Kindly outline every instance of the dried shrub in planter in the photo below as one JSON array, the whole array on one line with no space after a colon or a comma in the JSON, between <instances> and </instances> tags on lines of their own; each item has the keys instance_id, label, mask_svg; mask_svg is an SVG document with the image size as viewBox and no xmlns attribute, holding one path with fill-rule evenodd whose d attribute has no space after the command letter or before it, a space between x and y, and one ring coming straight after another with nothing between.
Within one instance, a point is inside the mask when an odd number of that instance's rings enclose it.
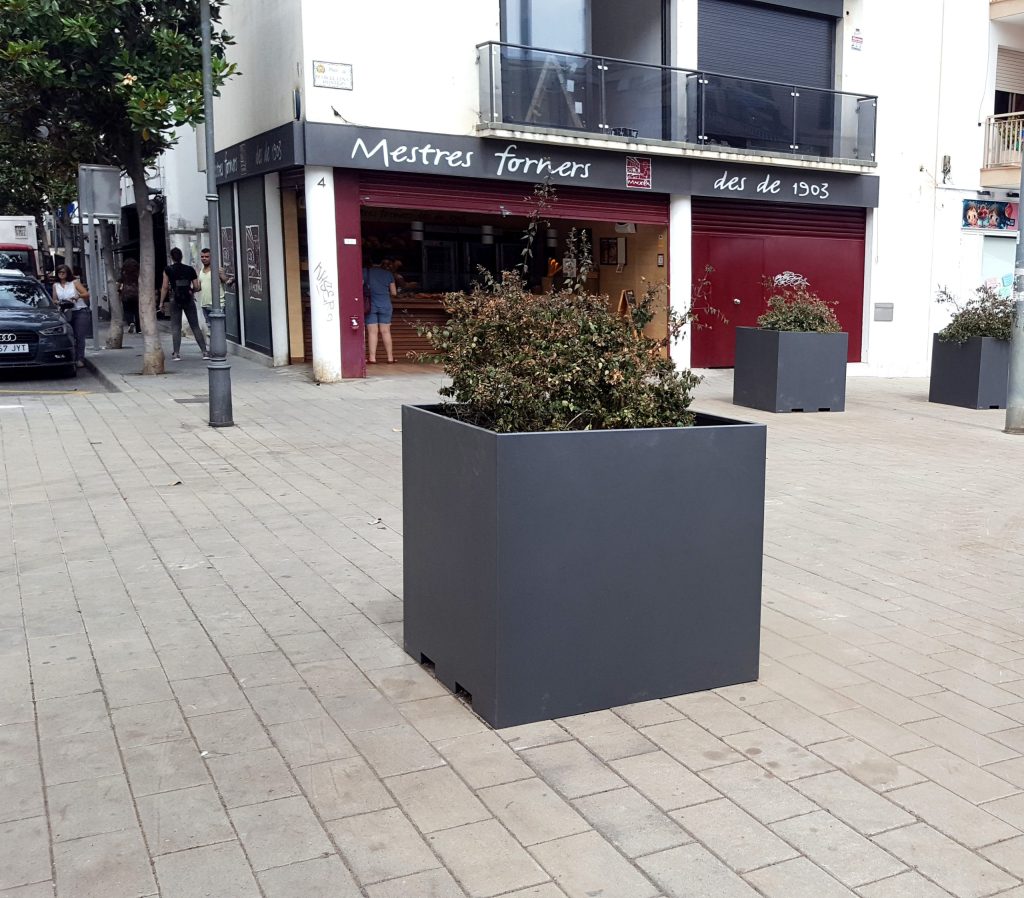
<instances>
[{"instance_id":1,"label":"dried shrub in planter","mask_svg":"<svg viewBox=\"0 0 1024 898\"><path fill-rule=\"evenodd\" d=\"M484 272L482 282L470 293L450 293L444 302L451 317L447 324L421 329L437 354L432 360L442 364L452 383L440 390L442 396L455 400L443 407L451 416L501 433L571 430L690 426L695 418L689 408L699 378L688 370L679 370L661 352L664 342L643 335L643 325L651 320L660 291L653 287L636 300L629 316L620 316L610 309L607 296L585 294L579 287L586 274L586 264L580 266L581 277L550 293L530 294L518 272L504 272L498 280ZM691 316L670 316L670 334L677 334Z\"/></svg>"},{"instance_id":2,"label":"dried shrub in planter","mask_svg":"<svg viewBox=\"0 0 1024 898\"><path fill-rule=\"evenodd\" d=\"M1011 297L1005 296L983 284L974 291L974 296L961 305L945 286L939 290L936 297L938 303L952 305L955 311L949 324L937 333L940 341L963 343L973 337L990 337L1008 341L1011 337L1014 315L1014 303Z\"/></svg>"},{"instance_id":3,"label":"dried shrub in planter","mask_svg":"<svg viewBox=\"0 0 1024 898\"><path fill-rule=\"evenodd\" d=\"M768 310L756 320L760 328L770 330L821 333L836 333L842 331L833 309L836 303L823 300L811 290L807 279L793 272L786 271L763 281L764 287L769 292Z\"/></svg>"}]
</instances>

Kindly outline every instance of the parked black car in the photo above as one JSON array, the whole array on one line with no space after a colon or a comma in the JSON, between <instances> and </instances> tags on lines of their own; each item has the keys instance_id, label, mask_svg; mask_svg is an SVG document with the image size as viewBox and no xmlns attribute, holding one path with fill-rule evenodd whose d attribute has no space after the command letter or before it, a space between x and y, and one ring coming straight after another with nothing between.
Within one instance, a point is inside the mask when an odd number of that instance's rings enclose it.
<instances>
[{"instance_id":1,"label":"parked black car","mask_svg":"<svg viewBox=\"0 0 1024 898\"><path fill-rule=\"evenodd\" d=\"M76 376L73 330L58 308L53 306L50 294L39 281L18 271L4 270L0 272L0 370L15 368L59 367L66 376Z\"/></svg>"}]
</instances>

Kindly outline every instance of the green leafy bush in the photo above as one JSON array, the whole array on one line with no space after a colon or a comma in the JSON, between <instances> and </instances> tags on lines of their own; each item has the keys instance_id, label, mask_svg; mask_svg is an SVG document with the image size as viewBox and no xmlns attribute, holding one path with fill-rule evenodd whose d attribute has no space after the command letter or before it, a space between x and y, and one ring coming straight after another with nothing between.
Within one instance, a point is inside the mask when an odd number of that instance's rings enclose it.
<instances>
[{"instance_id":1,"label":"green leafy bush","mask_svg":"<svg viewBox=\"0 0 1024 898\"><path fill-rule=\"evenodd\" d=\"M444 325L422 328L452 384L441 389L441 395L455 401L444 405L446 414L501 433L634 428L692 425L695 416L688 409L699 378L688 370L679 371L662 353L663 343L643 335L643 325L653 317L653 307L660 291L652 288L637 300L631 315L621 316L609 308L607 297L587 294L570 286L537 295L527 292L519 272L504 272L498 280L484 273L482 282L470 293L448 294L445 303L451 319ZM682 323L677 316L671 326L675 334Z\"/></svg>"},{"instance_id":2,"label":"green leafy bush","mask_svg":"<svg viewBox=\"0 0 1024 898\"><path fill-rule=\"evenodd\" d=\"M962 343L973 337L991 337L1004 340L1010 340L1013 325L1014 313L1014 303L1011 297L1005 297L988 286L983 285L974 290L974 295L962 304L944 287L937 292L937 303L952 305L955 311L949 324L937 333L941 341Z\"/></svg>"},{"instance_id":3,"label":"green leafy bush","mask_svg":"<svg viewBox=\"0 0 1024 898\"><path fill-rule=\"evenodd\" d=\"M841 332L841 328L833 309L836 303L823 300L810 289L809 282L799 274L787 271L764 280L764 287L769 294L767 311L757 318L759 328L782 331L829 333Z\"/></svg>"}]
</instances>

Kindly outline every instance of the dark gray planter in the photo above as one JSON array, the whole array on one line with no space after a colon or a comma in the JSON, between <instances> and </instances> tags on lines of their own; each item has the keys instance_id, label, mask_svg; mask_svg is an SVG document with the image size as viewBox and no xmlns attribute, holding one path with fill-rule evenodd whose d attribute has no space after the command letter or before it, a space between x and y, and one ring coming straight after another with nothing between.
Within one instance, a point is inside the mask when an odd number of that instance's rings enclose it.
<instances>
[{"instance_id":1,"label":"dark gray planter","mask_svg":"<svg viewBox=\"0 0 1024 898\"><path fill-rule=\"evenodd\" d=\"M845 411L845 404L848 333L806 333L739 327L736 332L733 404L774 412L792 412Z\"/></svg>"},{"instance_id":2,"label":"dark gray planter","mask_svg":"<svg viewBox=\"0 0 1024 898\"><path fill-rule=\"evenodd\" d=\"M1007 400L1010 341L987 337L973 337L963 343L941 341L936 333L933 337L929 401L975 409L1005 409Z\"/></svg>"},{"instance_id":3,"label":"dark gray planter","mask_svg":"<svg viewBox=\"0 0 1024 898\"><path fill-rule=\"evenodd\" d=\"M432 662L437 678L450 689L471 694L473 709L494 727L504 727L758 679L766 428L701 414L696 427L555 433L500 434L456 421L429 407L404 406L403 410L404 648L417 662Z\"/></svg>"}]
</instances>

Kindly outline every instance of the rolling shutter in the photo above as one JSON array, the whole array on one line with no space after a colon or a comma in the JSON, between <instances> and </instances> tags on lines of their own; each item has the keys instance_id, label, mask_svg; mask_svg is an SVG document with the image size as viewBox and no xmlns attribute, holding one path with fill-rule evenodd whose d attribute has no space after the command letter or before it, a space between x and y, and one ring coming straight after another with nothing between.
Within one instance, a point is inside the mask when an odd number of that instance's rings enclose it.
<instances>
[{"instance_id":1,"label":"rolling shutter","mask_svg":"<svg viewBox=\"0 0 1024 898\"><path fill-rule=\"evenodd\" d=\"M701 69L720 74L830 90L834 83L834 18L751 4L735 0L698 0L698 64Z\"/></svg>"},{"instance_id":2,"label":"rolling shutter","mask_svg":"<svg viewBox=\"0 0 1024 898\"><path fill-rule=\"evenodd\" d=\"M468 212L498 215L528 216L533 207L530 195L532 188L530 184L424 175L398 174L364 171L359 173L360 205L389 208ZM601 221L628 221L645 224L667 225L669 221L668 195L558 186L557 201L544 213L547 218Z\"/></svg>"},{"instance_id":3,"label":"rolling shutter","mask_svg":"<svg viewBox=\"0 0 1024 898\"><path fill-rule=\"evenodd\" d=\"M738 236L800 236L865 240L866 214L863 208L833 207L817 207L808 205L759 203L750 201L719 200L696 197L692 198L692 226L694 234L714 234Z\"/></svg>"},{"instance_id":4,"label":"rolling shutter","mask_svg":"<svg viewBox=\"0 0 1024 898\"><path fill-rule=\"evenodd\" d=\"M997 57L996 84L996 90L1019 94L1024 94L1024 52L999 47Z\"/></svg>"}]
</instances>

